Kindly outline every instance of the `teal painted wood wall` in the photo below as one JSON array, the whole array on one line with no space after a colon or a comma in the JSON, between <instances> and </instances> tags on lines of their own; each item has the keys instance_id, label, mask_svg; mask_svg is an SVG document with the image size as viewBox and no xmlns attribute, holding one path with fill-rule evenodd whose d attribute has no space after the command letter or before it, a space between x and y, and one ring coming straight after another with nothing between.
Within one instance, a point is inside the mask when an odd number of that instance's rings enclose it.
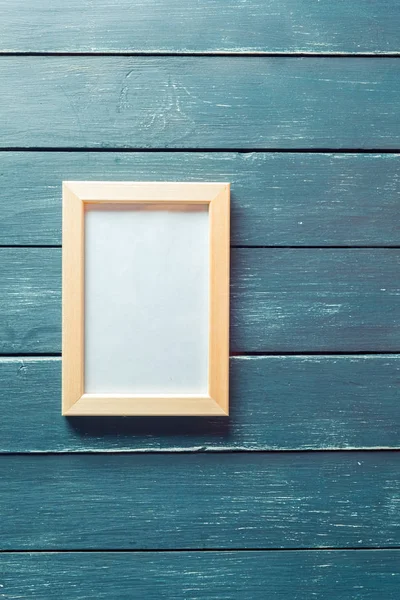
<instances>
[{"instance_id":1,"label":"teal painted wood wall","mask_svg":"<svg viewBox=\"0 0 400 600\"><path fill-rule=\"evenodd\" d=\"M399 407L400 357L400 119L400 6L397 1L337 0L156 0L56 0L52 3L0 0L0 454L0 597L5 598L115 599L308 600L398 600L400 592L400 430ZM232 185L231 347L231 419L62 418L60 414L61 180L62 179L230 181Z\"/></svg>"}]
</instances>

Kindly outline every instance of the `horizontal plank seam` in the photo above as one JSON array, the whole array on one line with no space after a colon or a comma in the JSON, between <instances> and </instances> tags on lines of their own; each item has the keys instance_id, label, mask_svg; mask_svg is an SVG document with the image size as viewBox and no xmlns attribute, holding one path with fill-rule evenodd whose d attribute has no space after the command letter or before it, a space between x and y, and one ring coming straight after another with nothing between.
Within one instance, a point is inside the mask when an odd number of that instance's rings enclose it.
<instances>
[{"instance_id":1,"label":"horizontal plank seam","mask_svg":"<svg viewBox=\"0 0 400 600\"><path fill-rule=\"evenodd\" d=\"M323 250L330 249L388 249L386 250L400 249L400 245L324 245L264 245L253 245L233 244L229 247L233 249L287 249L300 250L319 249ZM0 244L0 249L29 249L33 248L40 249L52 249L56 248L58 249L62 248L62 244Z\"/></svg>"},{"instance_id":2,"label":"horizontal plank seam","mask_svg":"<svg viewBox=\"0 0 400 600\"><path fill-rule=\"evenodd\" d=\"M400 154L400 148L304 148L276 148L272 147L262 148L240 148L236 147L218 148L172 148L168 147L156 148L131 148L122 146L118 148L111 147L107 148L71 146L59 147L61 146L1 146L0 152L105 152L120 153L124 152L135 153L157 153L161 152L166 153L207 153L260 154L278 153L283 154L391 154L396 155Z\"/></svg>"},{"instance_id":3,"label":"horizontal plank seam","mask_svg":"<svg viewBox=\"0 0 400 600\"><path fill-rule=\"evenodd\" d=\"M109 554L116 553L135 554L144 553L148 554L150 553L157 554L166 553L170 554L177 553L190 553L194 552L199 553L229 553L238 552L243 553L247 552L260 553L283 552L281 553L296 552L348 552L352 551L357 552L396 551L400 550L400 546L366 546L364 547L311 547L279 548L243 548L239 547L229 548L170 548L162 549L126 549L122 548L110 549L100 549L96 548L80 549L36 549L22 550L18 549L12 550L0 550L0 554L76 554L105 553Z\"/></svg>"},{"instance_id":4,"label":"horizontal plank seam","mask_svg":"<svg viewBox=\"0 0 400 600\"><path fill-rule=\"evenodd\" d=\"M190 448L172 448L166 449L150 448L124 449L118 450L114 449L110 450L98 449L77 450L43 451L36 450L28 451L14 451L10 452L2 450L0 452L0 457L13 457L25 456L27 457L58 456L111 455L122 455L153 454L166 455L177 454L181 455L204 454L297 454L325 454L340 453L344 454L359 453L400 453L400 447L367 447L321 448L264 449L240 447L227 447L221 448L201 446ZM143 418L141 417L128 417L133 419ZM126 419L127 417L121 417L121 419ZM193 417L197 419L202 417ZM81 417L73 417L76 419Z\"/></svg>"},{"instance_id":5,"label":"horizontal plank seam","mask_svg":"<svg viewBox=\"0 0 400 600\"><path fill-rule=\"evenodd\" d=\"M13 245L7 244L0 244L0 249L29 249L33 248L38 249L46 249L62 248L61 244L44 244L46 245L40 244L17 244Z\"/></svg>"},{"instance_id":6,"label":"horizontal plank seam","mask_svg":"<svg viewBox=\"0 0 400 600\"><path fill-rule=\"evenodd\" d=\"M278 351L274 352L274 351L267 352L263 351L239 351L230 353L230 358L241 357L245 358L248 357L289 356L362 356L377 355L375 356L384 355L399 355L400 349L398 350L389 350L391 351L378 350L358 351L360 350L348 351L322 351L284 351L286 352Z\"/></svg>"},{"instance_id":7,"label":"horizontal plank seam","mask_svg":"<svg viewBox=\"0 0 400 600\"><path fill-rule=\"evenodd\" d=\"M68 153L72 152L111 153L227 153L246 154L265 153L318 154L383 154L400 155L400 148L360 148L356 147L350 148L339 148L335 147L323 148L291 148L269 147L248 148L238 147L200 147L196 148L188 147L183 147L179 148L169 147L122 147L76 147L72 146L60 147L42 146L44 147L30 146L5 146L0 148L0 152L53 152Z\"/></svg>"},{"instance_id":8,"label":"horizontal plank seam","mask_svg":"<svg viewBox=\"0 0 400 600\"><path fill-rule=\"evenodd\" d=\"M119 57L165 57L169 58L174 57L222 57L275 58L357 58L400 58L400 51L394 51L356 52L358 53L344 52L287 52L257 51L244 49L235 51L218 50L208 51L142 51L138 50L134 51L26 51L0 51L0 56L9 57L22 57L26 56L31 57Z\"/></svg>"},{"instance_id":9,"label":"horizontal plank seam","mask_svg":"<svg viewBox=\"0 0 400 600\"><path fill-rule=\"evenodd\" d=\"M400 349L398 350L384 351L380 350L358 351L300 351L272 352L242 351L230 353L230 358L265 357L282 357L291 356L295 357L320 356L350 356L354 357L361 356L384 356L399 355ZM62 356L61 352L21 353L9 353L0 353L0 358L8 358L12 359L19 358L25 359L40 358L61 358Z\"/></svg>"},{"instance_id":10,"label":"horizontal plank seam","mask_svg":"<svg viewBox=\"0 0 400 600\"><path fill-rule=\"evenodd\" d=\"M13 358L11 359L18 358L24 359L39 358L61 358L62 356L61 352L45 352L41 353L14 353L16 354L9 353L3 354L5 353L0 353L0 358Z\"/></svg>"},{"instance_id":11,"label":"horizontal plank seam","mask_svg":"<svg viewBox=\"0 0 400 600\"><path fill-rule=\"evenodd\" d=\"M400 245L323 245L325 246L320 245L231 245L231 248L242 249L297 249L301 250L316 249L385 249L400 249ZM43 247L50 247L48 246L40 246ZM15 245L10 247L16 247ZM25 247L31 247L30 245Z\"/></svg>"}]
</instances>

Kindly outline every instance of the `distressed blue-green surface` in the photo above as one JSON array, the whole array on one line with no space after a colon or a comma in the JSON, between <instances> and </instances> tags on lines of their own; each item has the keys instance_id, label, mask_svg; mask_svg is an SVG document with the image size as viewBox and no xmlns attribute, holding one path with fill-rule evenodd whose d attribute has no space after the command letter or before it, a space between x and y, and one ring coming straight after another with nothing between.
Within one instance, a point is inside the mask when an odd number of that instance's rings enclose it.
<instances>
[{"instance_id":1,"label":"distressed blue-green surface","mask_svg":"<svg viewBox=\"0 0 400 600\"><path fill-rule=\"evenodd\" d=\"M231 250L231 352L236 353L258 352L373 351L400 351L400 287L399 276L400 250L392 248L357 249L261 248L243 248ZM25 354L61 351L61 250L57 248L2 248L0 252L0 274L3 285L0 289L0 352Z\"/></svg>"},{"instance_id":2,"label":"distressed blue-green surface","mask_svg":"<svg viewBox=\"0 0 400 600\"><path fill-rule=\"evenodd\" d=\"M400 251L396 249L258 249L237 249L232 252L231 319L231 343L233 351L268 351L272 352L303 351L396 351L400 346Z\"/></svg>"},{"instance_id":3,"label":"distressed blue-green surface","mask_svg":"<svg viewBox=\"0 0 400 600\"><path fill-rule=\"evenodd\" d=\"M253 153L123 152L0 152L0 245L52 245L61 243L61 181L66 180L106 180L231 181L231 245L305 246L400 245L400 156L396 154L325 154L303 153Z\"/></svg>"},{"instance_id":4,"label":"distressed blue-green surface","mask_svg":"<svg viewBox=\"0 0 400 600\"><path fill-rule=\"evenodd\" d=\"M195 0L189 5L181 0L118 0L36 2L0 0L0 52L177 53L237 53L243 56L0 56L0 119L0 246L59 246L61 241L61 179L226 180L232 183L232 245L252 247L232 250L232 347L231 374L231 419L65 419L60 416L60 357L29 357L29 353L60 352L60 248L2 248L0 252L0 367L0 488L0 549L21 551L0 554L0 592L7 598L174 598L305 600L398 600L399 551L378 549L399 547L399 461L398 354L288 356L297 352L399 352L399 250L378 247L399 246L399 225L400 61L392 57L294 58L290 53L399 54L400 8L398 1L336 0ZM58 552L76 549L166 549L170 552ZM143 151L137 152L73 152L84 148ZM305 450L352 448L364 451L299 452ZM244 56L250 52L288 54L283 57ZM321 150L329 152L276 152L270 150ZM247 356L249 352L270 352L277 356ZM65 151L40 152L46 147Z\"/></svg>"},{"instance_id":5,"label":"distressed blue-green surface","mask_svg":"<svg viewBox=\"0 0 400 600\"><path fill-rule=\"evenodd\" d=\"M398 509L400 490L398 455L394 452L365 452L347 452L217 453L102 455L12 455L0 457L0 548L9 550L96 549L172 549L324 548L398 547L400 543L400 513Z\"/></svg>"},{"instance_id":6,"label":"distressed blue-green surface","mask_svg":"<svg viewBox=\"0 0 400 600\"><path fill-rule=\"evenodd\" d=\"M128 600L135 598L177 600L261 600L267 598L278 600L308 600L313 597L319 600L345 599L360 600L381 600L383 591L385 600L398 600L400 555L398 550L356 551L214 552L78 553L54 553L4 554L0 556L0 574L5 598L39 598L43 600L85 600L89 598Z\"/></svg>"},{"instance_id":7,"label":"distressed blue-green surface","mask_svg":"<svg viewBox=\"0 0 400 600\"><path fill-rule=\"evenodd\" d=\"M400 41L399 31L400 9L397 0L381 0L377 2L369 0L264 0L192 0L189 4L182 0L98 0L94 2L90 0L54 0L50 5L42 0L31 3L26 0L0 0L0 12L3 16L0 26L0 51L117 52L125 51L158 52L321 52L379 53L399 51Z\"/></svg>"},{"instance_id":8,"label":"distressed blue-green surface","mask_svg":"<svg viewBox=\"0 0 400 600\"><path fill-rule=\"evenodd\" d=\"M243 450L289 450L400 447L399 404L400 355L325 356L304 356L233 357L230 361L230 419L186 418L66 418L61 416L61 358L4 358L0 360L0 387L1 421L0 452L129 452Z\"/></svg>"},{"instance_id":9,"label":"distressed blue-green surface","mask_svg":"<svg viewBox=\"0 0 400 600\"><path fill-rule=\"evenodd\" d=\"M1 147L147 148L300 149L314 148L395 149L400 147L400 62L395 58L325 58L261 57L167 57L0 56L0 78L2 85L0 112L2 119Z\"/></svg>"}]
</instances>

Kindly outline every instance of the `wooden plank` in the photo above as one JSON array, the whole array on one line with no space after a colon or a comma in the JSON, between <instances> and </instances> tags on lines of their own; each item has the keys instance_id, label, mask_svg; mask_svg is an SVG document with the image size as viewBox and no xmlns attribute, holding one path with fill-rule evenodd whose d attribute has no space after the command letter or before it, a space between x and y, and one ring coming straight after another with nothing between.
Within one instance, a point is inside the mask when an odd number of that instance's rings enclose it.
<instances>
[{"instance_id":1,"label":"wooden plank","mask_svg":"<svg viewBox=\"0 0 400 600\"><path fill-rule=\"evenodd\" d=\"M1 248L0 253L0 279L2 283L0 287L0 353L14 353L61 352L61 251L57 249L48 249L32 248L28 250L22 249L9 249Z\"/></svg>"},{"instance_id":2,"label":"wooden plank","mask_svg":"<svg viewBox=\"0 0 400 600\"><path fill-rule=\"evenodd\" d=\"M237 352L260 351L284 352L289 351L394 351L400 348L400 322L398 318L400 305L399 269L400 263L400 251L393 249L259 249L235 250L232 266L232 349Z\"/></svg>"},{"instance_id":3,"label":"wooden plank","mask_svg":"<svg viewBox=\"0 0 400 600\"><path fill-rule=\"evenodd\" d=\"M399 245L400 157L394 154L239 153L183 153L164 152L156 153L100 152L0 152L0 170L2 203L0 215L0 245L56 245L61 243L61 181L66 180L98 180L231 181L231 240L233 245L294 246Z\"/></svg>"},{"instance_id":4,"label":"wooden plank","mask_svg":"<svg viewBox=\"0 0 400 600\"><path fill-rule=\"evenodd\" d=\"M2 433L0 437L0 452L129 452L241 450L293 450L400 447L398 388L400 355L326 356L304 356L232 357L230 363L230 420L214 418L92 418L90 419L61 417L61 358L4 358L0 360L0 380L2 417Z\"/></svg>"},{"instance_id":5,"label":"wooden plank","mask_svg":"<svg viewBox=\"0 0 400 600\"><path fill-rule=\"evenodd\" d=\"M130 600L134 598L154 599L169 598L191 600L260 600L265 598L307 600L312 596L321 600L342 600L348 598L363 600L397 600L399 585L399 550L357 550L353 551L186 552L70 553L55 553L3 554L0 558L0 568L2 575L2 592L6 598L29 598L72 600L86 598Z\"/></svg>"},{"instance_id":6,"label":"wooden plank","mask_svg":"<svg viewBox=\"0 0 400 600\"><path fill-rule=\"evenodd\" d=\"M69 0L67 4L59 0L52 1L51 10L45 1L36 2L33 6L26 0L0 1L1 12L0 35L2 51L59 52L264 52L346 52L354 53L371 52L399 52L399 34L397 25L400 20L399 4L394 0L387 0L377 3L360 0L333 2L326 0L317 3L310 0L270 0L266 3L262 0L223 0L204 3L200 0L192 0L189 11L184 0L154 0L142 3L138 0Z\"/></svg>"},{"instance_id":7,"label":"wooden plank","mask_svg":"<svg viewBox=\"0 0 400 600\"><path fill-rule=\"evenodd\" d=\"M400 348L400 323L398 319L400 298L398 277L400 253L399 249L330 249L247 248L233 250L231 254L231 349L232 353L263 352L336 352L387 351L398 352ZM61 281L61 251L57 248L1 248L0 253L0 274L3 284L0 290L0 352L4 354L60 353Z\"/></svg>"},{"instance_id":8,"label":"wooden plank","mask_svg":"<svg viewBox=\"0 0 400 600\"><path fill-rule=\"evenodd\" d=\"M400 62L394 58L354 58L222 57L163 57L7 56L0 59L2 133L1 144L3 148L27 147L136 148L217 148L268 149L279 148L296 149L315 148L394 149L400 147Z\"/></svg>"},{"instance_id":9,"label":"wooden plank","mask_svg":"<svg viewBox=\"0 0 400 600\"><path fill-rule=\"evenodd\" d=\"M398 508L400 489L398 452L368 452L352 452L134 454L67 454L62 456L48 455L9 455L0 457L0 547L5 550L98 549L170 549L331 548L396 547L400 542L400 515Z\"/></svg>"}]
</instances>

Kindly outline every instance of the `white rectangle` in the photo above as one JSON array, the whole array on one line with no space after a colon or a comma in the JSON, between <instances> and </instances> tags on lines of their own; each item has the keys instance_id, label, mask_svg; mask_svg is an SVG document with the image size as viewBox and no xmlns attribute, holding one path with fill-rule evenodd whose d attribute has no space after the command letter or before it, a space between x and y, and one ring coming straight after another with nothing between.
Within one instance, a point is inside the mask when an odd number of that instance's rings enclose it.
<instances>
[{"instance_id":1,"label":"white rectangle","mask_svg":"<svg viewBox=\"0 0 400 600\"><path fill-rule=\"evenodd\" d=\"M209 317L209 280L210 274L208 205L200 204L188 205L133 204L88 204L85 209L85 265L84 342L84 393L156 394L208 394Z\"/></svg>"}]
</instances>

